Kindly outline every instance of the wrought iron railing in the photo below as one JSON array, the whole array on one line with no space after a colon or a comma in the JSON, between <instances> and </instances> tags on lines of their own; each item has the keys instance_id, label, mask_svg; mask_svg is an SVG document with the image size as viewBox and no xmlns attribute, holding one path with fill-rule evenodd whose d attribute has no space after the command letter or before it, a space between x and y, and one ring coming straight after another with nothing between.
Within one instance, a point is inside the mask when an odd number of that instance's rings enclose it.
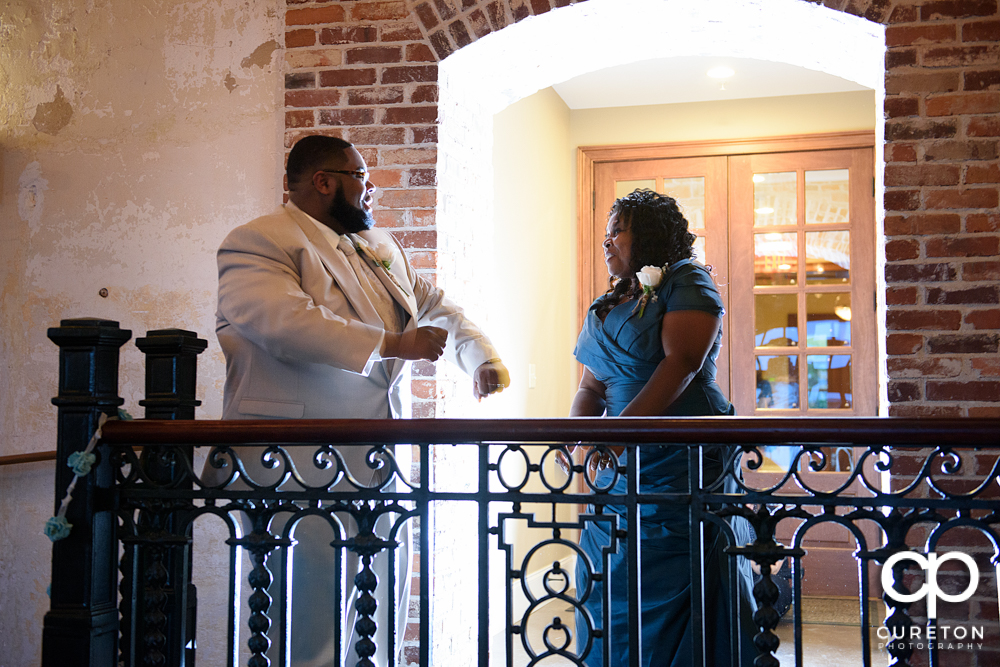
<instances>
[{"instance_id":1,"label":"wrought iron railing","mask_svg":"<svg viewBox=\"0 0 1000 667\"><path fill-rule=\"evenodd\" d=\"M968 549L980 563L998 563L998 419L750 418L495 420L315 420L236 422L194 421L194 360L204 345L191 333L167 329L137 341L147 356L147 420L106 422L95 472L79 481L68 518L74 527L69 537L53 544L52 610L45 618L43 665L194 665L197 594L191 582L193 524L208 513L223 520L229 532L231 600L249 585L248 619L231 604L225 637L199 637L198 642L226 642L228 664L284 664L289 636L284 577L279 577L298 519L321 516L334 530L331 549L358 554L361 564L356 605L361 631L345 664L369 665L377 604L388 605L387 628L398 627L391 598L397 582L371 577L371 559L397 549L405 525L419 525L419 627L413 661L436 666L430 604L432 563L436 557L429 518L435 503L460 502L476 507L477 651L465 664L538 664L557 657L569 664L586 665L592 642L602 642L604 656L620 654L627 645L630 665L641 665L639 519L642 506L667 505L687 512L694 638L690 665L712 664L702 621L706 532L722 534L731 581L747 559L761 566L753 591L755 666L777 665L780 580L770 567L786 558L790 562L795 664L802 664L802 563L811 529L828 523L843 527L854 537L860 662L872 665L870 598L880 592L886 607L882 636L907 638L884 645L889 665L908 665L915 654L937 663L941 649L912 642L906 570L915 561L895 560L890 576L894 595L871 583L883 563L899 552L933 553L943 544L960 551L964 540L948 539L971 527L984 538L990 549ZM62 462L85 445L102 414L117 412L117 350L129 337L112 322L76 319L49 333L61 347L58 458ZM537 542L577 554L580 586L572 587L562 560L543 568L533 589L526 581L535 549L513 549L505 526L516 519L543 533ZM572 534L590 521L611 524L608 550L627 553L627 590L612 590L606 562L580 555ZM639 463L653 453L671 452L686 459L687 481L679 492L651 493L640 484ZM454 490L432 476L432 458L444 449L475 451L470 490ZM609 621L581 611L585 595L613 596L628 595L629 632L624 637L605 632ZM587 465L614 444L626 450L610 481L595 482ZM578 460L568 476L556 470L552 460L576 441L592 446L588 459ZM500 549L504 555L503 601L490 597L490 555ZM852 470L828 476L830 451L853 447ZM529 637L527 628L551 600L570 612L539 622L541 639ZM491 662L491 619L502 618L505 660ZM785 470L766 470L768 447L782 448L792 462ZM393 445L414 446L415 476L396 460ZM236 577L240 549L249 552L253 566L243 585ZM339 641L347 598L340 596L330 623ZM733 665L744 637L734 621L729 643ZM66 488L70 473L58 466L57 495ZM388 632L388 655L396 655L400 637ZM776 537L787 523L797 526L783 545ZM737 525L752 526L754 539L741 539ZM627 482L625 492L612 492L619 479ZM380 516L390 527L375 529ZM734 598L732 616L742 612Z\"/></svg>"}]
</instances>

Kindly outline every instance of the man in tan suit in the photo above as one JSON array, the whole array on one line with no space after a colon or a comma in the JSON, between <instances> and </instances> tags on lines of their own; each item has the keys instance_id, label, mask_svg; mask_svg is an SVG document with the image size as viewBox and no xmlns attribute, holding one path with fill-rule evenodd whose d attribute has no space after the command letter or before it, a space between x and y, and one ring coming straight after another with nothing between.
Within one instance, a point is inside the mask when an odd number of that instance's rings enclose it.
<instances>
[{"instance_id":1,"label":"man in tan suit","mask_svg":"<svg viewBox=\"0 0 1000 667\"><path fill-rule=\"evenodd\" d=\"M408 360L448 358L473 377L473 391L477 399L502 390L511 380L492 343L443 292L414 271L395 237L372 226L373 189L364 159L352 145L335 137L307 136L295 144L288 157L287 172L290 203L231 232L218 250L219 288L216 332L227 361L224 419L317 418L388 418L402 415L400 388ZM304 523L295 534L292 631L292 665L302 667L336 662L330 628L335 627L327 609L303 608L323 604L318 588L326 573L334 575L330 536L310 540ZM397 617L401 629L407 615L409 548L406 538L397 550ZM376 665L386 665L390 658L385 654L388 596L380 582ZM361 448L343 448L346 467L359 479L363 469L370 476ZM247 452L242 456L248 475L257 482L274 480L275 471L267 471ZM344 664L355 664L353 616L350 612L342 649ZM322 484L322 478L307 455L295 465L312 484ZM346 553L344 566L350 588L358 558ZM232 473L231 467L221 471L206 468L206 476L217 480ZM347 532L357 530L352 520L344 520ZM386 569L384 551L375 562ZM362 482L379 485L377 476ZM334 490L348 490L343 481Z\"/></svg>"}]
</instances>

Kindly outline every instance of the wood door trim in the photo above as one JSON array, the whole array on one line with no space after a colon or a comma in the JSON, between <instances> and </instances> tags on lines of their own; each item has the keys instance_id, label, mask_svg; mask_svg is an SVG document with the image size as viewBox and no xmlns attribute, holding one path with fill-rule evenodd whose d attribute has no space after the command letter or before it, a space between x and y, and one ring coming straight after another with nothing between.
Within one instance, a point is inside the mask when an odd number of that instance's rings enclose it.
<instances>
[{"instance_id":1,"label":"wood door trim","mask_svg":"<svg viewBox=\"0 0 1000 667\"><path fill-rule=\"evenodd\" d=\"M593 256L595 203L596 197L594 189L594 162L581 147L578 151L577 170L578 178L577 231L577 265L578 269L577 280L578 313L587 313L590 306L589 295L590 280L594 270ZM578 375L582 375L582 364ZM583 281L586 276L586 285Z\"/></svg>"},{"instance_id":2,"label":"wood door trim","mask_svg":"<svg viewBox=\"0 0 1000 667\"><path fill-rule=\"evenodd\" d=\"M825 150L844 148L869 148L875 145L875 131L846 132L750 138L746 139L600 146L579 146L577 153L577 219L578 313L586 314L591 304L589 292L582 281L583 276L592 276L594 269L591 254L596 240L593 232L595 223L594 168L597 163L631 160L647 160L689 157L736 156L751 154Z\"/></svg>"},{"instance_id":3,"label":"wood door trim","mask_svg":"<svg viewBox=\"0 0 1000 667\"><path fill-rule=\"evenodd\" d=\"M591 166L596 162L628 160L659 159L677 157L693 157L807 151L870 147L875 144L875 131L848 132L749 138L745 139L663 143L592 146L582 146L578 148L585 166Z\"/></svg>"}]
</instances>

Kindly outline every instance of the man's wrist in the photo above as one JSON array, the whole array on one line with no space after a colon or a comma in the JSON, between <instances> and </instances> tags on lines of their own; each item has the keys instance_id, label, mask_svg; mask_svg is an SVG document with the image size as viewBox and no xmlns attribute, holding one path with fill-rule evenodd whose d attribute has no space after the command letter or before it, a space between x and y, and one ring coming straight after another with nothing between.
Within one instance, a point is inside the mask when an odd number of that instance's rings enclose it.
<instances>
[{"instance_id":1,"label":"man's wrist","mask_svg":"<svg viewBox=\"0 0 1000 667\"><path fill-rule=\"evenodd\" d=\"M401 337L401 334L393 332L385 331L383 337L382 343L380 347L379 353L382 358L394 358L398 357L399 351L399 341Z\"/></svg>"}]
</instances>

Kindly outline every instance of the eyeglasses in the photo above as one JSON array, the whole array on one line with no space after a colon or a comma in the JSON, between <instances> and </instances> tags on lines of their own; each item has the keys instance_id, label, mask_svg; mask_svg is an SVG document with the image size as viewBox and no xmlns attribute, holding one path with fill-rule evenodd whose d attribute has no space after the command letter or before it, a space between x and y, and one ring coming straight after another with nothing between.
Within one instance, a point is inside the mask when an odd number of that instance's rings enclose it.
<instances>
[{"instance_id":1,"label":"eyeglasses","mask_svg":"<svg viewBox=\"0 0 1000 667\"><path fill-rule=\"evenodd\" d=\"M368 175L368 170L333 170L323 169L319 171L327 173L333 173L350 175L363 181L367 179Z\"/></svg>"}]
</instances>

